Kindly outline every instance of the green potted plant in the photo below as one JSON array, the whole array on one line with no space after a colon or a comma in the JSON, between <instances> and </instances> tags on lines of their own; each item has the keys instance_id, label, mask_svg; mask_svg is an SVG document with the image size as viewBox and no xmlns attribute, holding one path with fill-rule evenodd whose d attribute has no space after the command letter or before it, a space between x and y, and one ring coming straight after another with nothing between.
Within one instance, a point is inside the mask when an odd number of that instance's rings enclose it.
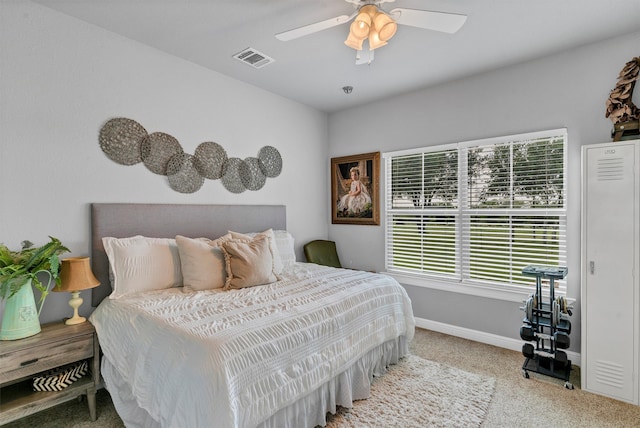
<instances>
[{"instance_id":1,"label":"green potted plant","mask_svg":"<svg viewBox=\"0 0 640 428\"><path fill-rule=\"evenodd\" d=\"M6 301L0 331L0 340L13 340L37 334L40 330L39 316L46 298L51 288L51 282L60 283L59 271L60 263L59 255L69 251L58 238L50 237L50 241L41 247L34 247L30 241L23 241L21 251L11 251L4 244L0 244L0 299ZM33 286L40 290L39 308L36 310ZM48 280L45 286L38 277L40 273L48 274Z\"/></svg>"}]
</instances>

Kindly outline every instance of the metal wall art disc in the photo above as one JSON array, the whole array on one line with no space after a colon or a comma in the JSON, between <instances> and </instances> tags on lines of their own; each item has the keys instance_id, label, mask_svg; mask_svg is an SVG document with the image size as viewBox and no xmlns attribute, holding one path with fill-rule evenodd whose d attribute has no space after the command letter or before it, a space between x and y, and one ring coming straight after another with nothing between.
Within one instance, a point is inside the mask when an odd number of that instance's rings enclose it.
<instances>
[{"instance_id":1,"label":"metal wall art disc","mask_svg":"<svg viewBox=\"0 0 640 428\"><path fill-rule=\"evenodd\" d=\"M149 133L136 121L125 118L115 118L107 121L99 131L99 146L108 157L119 164L132 165L142 162L153 173L167 176L172 189L182 193L192 193L200 189L206 179L221 179L223 186L232 193L241 193L246 190L259 190L264 186L267 177L277 177L282 172L282 158L277 149L271 146L264 146L259 151L257 157L250 157L243 160L239 158L229 158L224 148L215 142L203 142L196 149L194 155L186 154L177 139L170 135L162 132Z\"/></svg>"},{"instance_id":2,"label":"metal wall art disc","mask_svg":"<svg viewBox=\"0 0 640 428\"><path fill-rule=\"evenodd\" d=\"M233 193L241 193L246 189L241 180L239 170L240 164L243 163L243 160L236 158L230 158L224 163L223 170L223 175L221 179L223 186L229 191Z\"/></svg>"},{"instance_id":3,"label":"metal wall art disc","mask_svg":"<svg viewBox=\"0 0 640 428\"><path fill-rule=\"evenodd\" d=\"M115 118L106 122L101 129L99 135L99 144L104 153L112 160L123 165L133 165L141 162L140 145L142 139L148 135L144 127L137 122L133 120L125 118Z\"/></svg>"},{"instance_id":4,"label":"metal wall art disc","mask_svg":"<svg viewBox=\"0 0 640 428\"><path fill-rule=\"evenodd\" d=\"M221 179L223 172L223 166L228 157L223 147L214 142L202 142L196 149L194 155L196 159L195 166L199 173L204 177L208 179Z\"/></svg>"},{"instance_id":5,"label":"metal wall art disc","mask_svg":"<svg viewBox=\"0 0 640 428\"><path fill-rule=\"evenodd\" d=\"M169 184L172 189L181 193L193 193L200 189L204 182L204 177L202 177L194 167L194 158L192 154L180 153L173 156L169 161L167 165L167 173Z\"/></svg>"},{"instance_id":6,"label":"metal wall art disc","mask_svg":"<svg viewBox=\"0 0 640 428\"><path fill-rule=\"evenodd\" d=\"M167 166L170 159L176 155L184 153L179 142L172 136L168 134L160 132L155 132L145 137L141 143L140 150L142 161L149 170L157 174L163 175L167 175Z\"/></svg>"},{"instance_id":7,"label":"metal wall art disc","mask_svg":"<svg viewBox=\"0 0 640 428\"><path fill-rule=\"evenodd\" d=\"M259 151L257 156L260 161L260 166L265 176L270 178L277 177L281 173L282 167L282 158L278 150L271 146L263 146Z\"/></svg>"},{"instance_id":8,"label":"metal wall art disc","mask_svg":"<svg viewBox=\"0 0 640 428\"><path fill-rule=\"evenodd\" d=\"M243 185L249 190L254 191L261 189L265 185L266 178L260 166L260 159L253 157L247 157L239 166L239 175Z\"/></svg>"}]
</instances>

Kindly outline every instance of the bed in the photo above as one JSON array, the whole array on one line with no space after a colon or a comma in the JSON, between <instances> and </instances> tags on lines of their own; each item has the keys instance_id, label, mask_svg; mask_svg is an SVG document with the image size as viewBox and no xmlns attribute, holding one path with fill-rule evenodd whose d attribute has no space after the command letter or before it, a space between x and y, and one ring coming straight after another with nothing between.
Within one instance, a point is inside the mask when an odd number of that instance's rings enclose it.
<instances>
[{"instance_id":1,"label":"bed","mask_svg":"<svg viewBox=\"0 0 640 428\"><path fill-rule=\"evenodd\" d=\"M95 326L102 351L102 376L118 413L128 427L313 427L325 424L327 412L334 413L337 406L351 407L353 401L369 397L371 377L383 375L387 367L406 355L415 327L410 301L404 289L394 279L382 274L320 266L295 260L294 237L287 231L285 206L252 205L91 204L92 267L102 285L93 289L92 304L97 307L89 319ZM223 278L217 276L222 262Z\"/></svg>"}]
</instances>

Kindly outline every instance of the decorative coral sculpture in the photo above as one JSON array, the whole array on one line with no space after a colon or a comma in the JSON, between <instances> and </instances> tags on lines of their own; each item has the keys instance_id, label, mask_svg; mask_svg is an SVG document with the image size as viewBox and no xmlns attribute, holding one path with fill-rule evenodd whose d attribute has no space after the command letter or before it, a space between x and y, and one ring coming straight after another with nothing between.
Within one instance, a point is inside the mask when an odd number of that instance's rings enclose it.
<instances>
[{"instance_id":1,"label":"decorative coral sculpture","mask_svg":"<svg viewBox=\"0 0 640 428\"><path fill-rule=\"evenodd\" d=\"M606 110L605 117L610 119L615 124L626 122L639 120L640 116L640 109L632 102L632 97L635 84L639 76L640 68L640 57L634 57L631 61L627 62L619 74L617 83L606 102Z\"/></svg>"}]
</instances>

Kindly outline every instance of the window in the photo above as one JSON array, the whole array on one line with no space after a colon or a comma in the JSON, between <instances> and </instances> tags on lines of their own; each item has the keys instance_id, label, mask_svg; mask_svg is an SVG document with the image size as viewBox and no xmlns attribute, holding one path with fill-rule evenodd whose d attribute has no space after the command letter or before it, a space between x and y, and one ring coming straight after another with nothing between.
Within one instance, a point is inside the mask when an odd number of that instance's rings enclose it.
<instances>
[{"instance_id":1,"label":"window","mask_svg":"<svg viewBox=\"0 0 640 428\"><path fill-rule=\"evenodd\" d=\"M518 291L529 290L536 280L521 275L522 268L531 264L566 266L566 129L467 142L385 154L386 269L389 273L448 282L454 281L465 286ZM564 280L556 284L564 292Z\"/></svg>"}]
</instances>

